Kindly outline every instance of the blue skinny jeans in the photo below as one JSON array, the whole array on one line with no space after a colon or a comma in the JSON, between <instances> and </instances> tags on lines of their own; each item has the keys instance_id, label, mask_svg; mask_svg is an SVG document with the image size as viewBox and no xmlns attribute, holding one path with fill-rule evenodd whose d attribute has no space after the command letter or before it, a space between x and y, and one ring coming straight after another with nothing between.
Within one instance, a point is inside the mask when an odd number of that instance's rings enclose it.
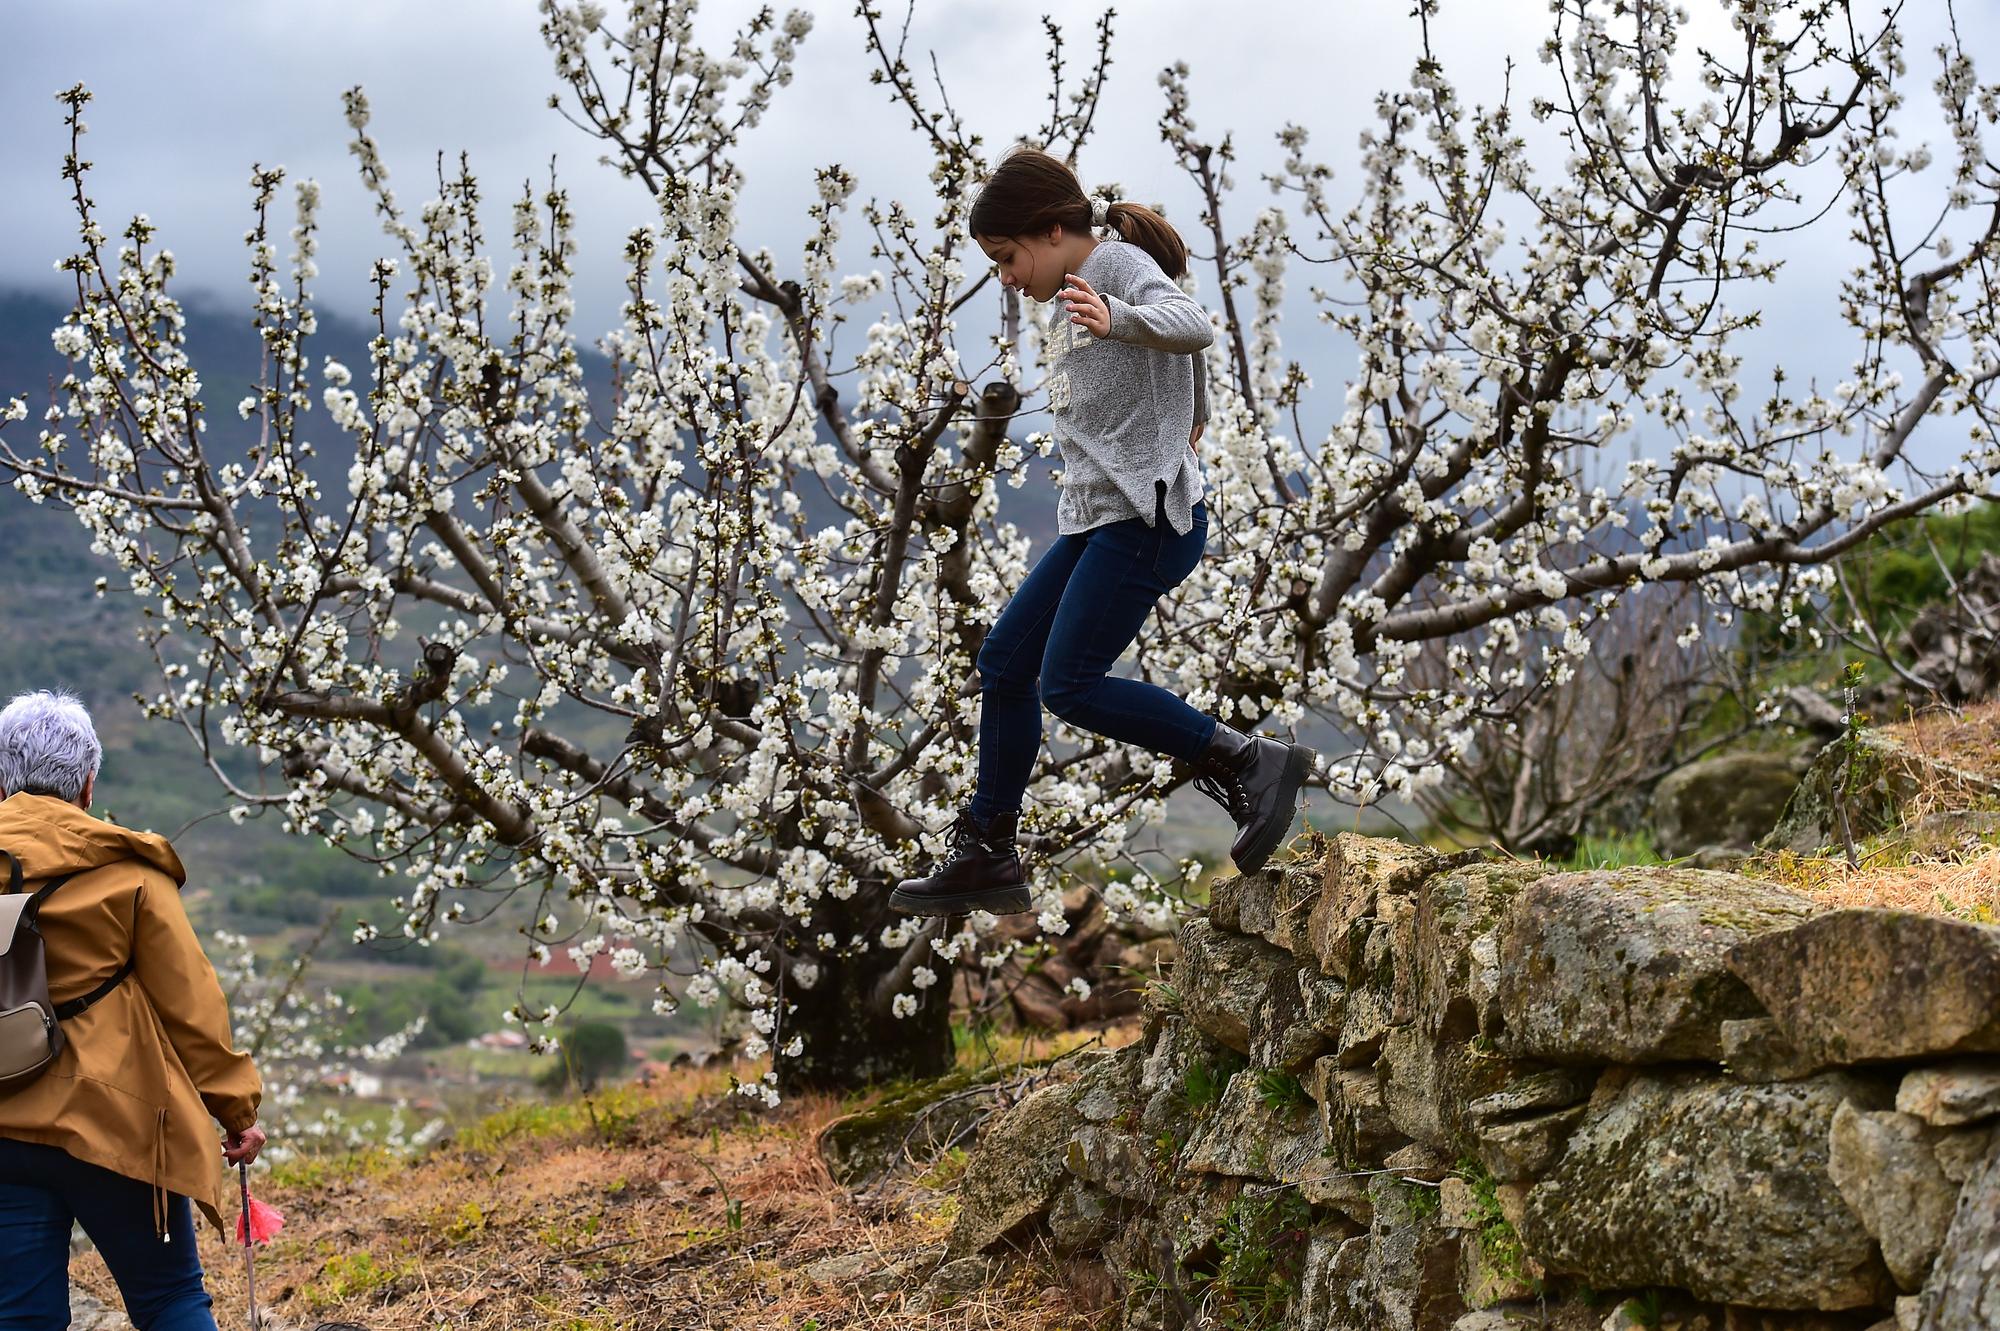
<instances>
[{"instance_id":1,"label":"blue skinny jeans","mask_svg":"<svg viewBox=\"0 0 2000 1331\"><path fill-rule=\"evenodd\" d=\"M1186 535L1176 535L1165 519L1163 493L1157 492L1153 526L1133 517L1057 538L1036 564L990 630L976 661L982 689L977 786L969 810L981 822L1020 807L1042 741L1041 707L1073 726L1192 762L1214 733L1217 722L1163 687L1108 675L1116 660L1134 640L1159 598L1183 582L1200 561L1207 541L1207 510L1199 500L1193 507L1194 524Z\"/></svg>"},{"instance_id":2,"label":"blue skinny jeans","mask_svg":"<svg viewBox=\"0 0 2000 1331\"><path fill-rule=\"evenodd\" d=\"M69 1324L69 1242L73 1222L79 1222L104 1259L121 1292L127 1312L137 1331L216 1331L211 1299L204 1286L189 1198L169 1195L169 1241L163 1243L155 1230L152 1189L148 1185L82 1161L53 1146L0 1138L0 1254L0 1331L58 1331Z\"/></svg>"}]
</instances>

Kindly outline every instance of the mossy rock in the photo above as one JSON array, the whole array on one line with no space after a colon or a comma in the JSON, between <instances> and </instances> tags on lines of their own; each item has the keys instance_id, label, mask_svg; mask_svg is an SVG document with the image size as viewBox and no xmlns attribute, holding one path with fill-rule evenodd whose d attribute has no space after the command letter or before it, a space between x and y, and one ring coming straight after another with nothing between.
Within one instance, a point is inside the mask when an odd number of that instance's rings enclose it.
<instances>
[{"instance_id":1,"label":"mossy rock","mask_svg":"<svg viewBox=\"0 0 2000 1331\"><path fill-rule=\"evenodd\" d=\"M825 1125L818 1138L818 1149L834 1180L843 1186L862 1186L910 1162L905 1155L927 1162L993 1107L993 1095L965 1094L994 1085L1017 1073L1011 1066L961 1070L935 1080L897 1085L874 1103Z\"/></svg>"},{"instance_id":2,"label":"mossy rock","mask_svg":"<svg viewBox=\"0 0 2000 1331\"><path fill-rule=\"evenodd\" d=\"M1772 1309L1832 1311L1878 1307L1893 1291L1878 1248L1862 1222L1844 1202L1829 1172L1830 1128L1843 1102L1867 1109L1886 1108L1893 1095L1891 1084L1842 1072L1772 1085L1740 1085L1705 1070L1677 1069L1634 1076L1614 1098L1603 1094L1555 1169L1529 1191L1520 1235L1528 1252L1550 1270L1577 1276L1599 1289L1679 1288L1707 1301Z\"/></svg>"},{"instance_id":3,"label":"mossy rock","mask_svg":"<svg viewBox=\"0 0 2000 1331\"><path fill-rule=\"evenodd\" d=\"M1725 962L1730 948L1741 941L1801 924L1817 911L1812 899L1770 884L1723 872L1645 866L1547 876L1519 891L1499 932L1497 1002L1505 1028L1497 1042L1502 1054L1565 1063L1649 1063L1720 1059L1722 1022L1764 1015L1758 1001Z\"/></svg>"},{"instance_id":4,"label":"mossy rock","mask_svg":"<svg viewBox=\"0 0 2000 1331\"><path fill-rule=\"evenodd\" d=\"M1842 844L1845 835L1858 842L1892 832L1924 816L1955 810L1993 809L2000 800L2000 762L1978 751L1976 744L1988 737L2000 744L2000 728L1982 717L1958 724L1921 719L1901 725L1863 731L1852 738L1837 739L1820 751L1788 800L1773 830L1759 843L1762 848L1808 854Z\"/></svg>"},{"instance_id":5,"label":"mossy rock","mask_svg":"<svg viewBox=\"0 0 2000 1331\"><path fill-rule=\"evenodd\" d=\"M1668 857L1688 856L1707 847L1748 850L1778 822L1804 771L1811 766L1811 755L1791 752L1754 751L1724 754L1681 767L1660 781L1652 798L1649 819L1657 847Z\"/></svg>"}]
</instances>

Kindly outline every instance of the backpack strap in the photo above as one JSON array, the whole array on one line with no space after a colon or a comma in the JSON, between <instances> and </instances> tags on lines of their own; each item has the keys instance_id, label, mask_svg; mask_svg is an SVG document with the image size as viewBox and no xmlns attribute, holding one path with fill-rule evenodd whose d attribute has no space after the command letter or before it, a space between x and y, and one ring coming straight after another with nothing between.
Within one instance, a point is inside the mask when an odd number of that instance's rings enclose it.
<instances>
[{"instance_id":1,"label":"backpack strap","mask_svg":"<svg viewBox=\"0 0 2000 1331\"><path fill-rule=\"evenodd\" d=\"M87 994L53 1007L53 1015L59 1021L71 1020L92 1006L118 987L132 972L136 963L136 948L116 972ZM76 876L75 872L55 877L32 895L20 912L20 923L22 927L36 928L39 908L51 894ZM19 859L10 852L0 851L8 861L9 871L8 894L19 893L22 889L23 869ZM135 893L134 910L134 932L136 940L137 897Z\"/></svg>"},{"instance_id":2,"label":"backpack strap","mask_svg":"<svg viewBox=\"0 0 2000 1331\"><path fill-rule=\"evenodd\" d=\"M136 938L140 897L144 890L143 886L135 893L132 924L133 951L116 972L88 993L53 1007L53 1014L58 1021L72 1020L112 992L132 974L136 965Z\"/></svg>"},{"instance_id":3,"label":"backpack strap","mask_svg":"<svg viewBox=\"0 0 2000 1331\"><path fill-rule=\"evenodd\" d=\"M75 872L55 877L33 894L24 910L24 917L31 926L37 923L39 910L46 899L55 891L76 876ZM15 862L13 874L18 876L18 861ZM18 891L18 886L11 889Z\"/></svg>"},{"instance_id":4,"label":"backpack strap","mask_svg":"<svg viewBox=\"0 0 2000 1331\"><path fill-rule=\"evenodd\" d=\"M78 1016L117 988L134 971L135 957L129 957L117 971L89 993L53 1007L53 1014L58 1021L68 1021Z\"/></svg>"}]
</instances>

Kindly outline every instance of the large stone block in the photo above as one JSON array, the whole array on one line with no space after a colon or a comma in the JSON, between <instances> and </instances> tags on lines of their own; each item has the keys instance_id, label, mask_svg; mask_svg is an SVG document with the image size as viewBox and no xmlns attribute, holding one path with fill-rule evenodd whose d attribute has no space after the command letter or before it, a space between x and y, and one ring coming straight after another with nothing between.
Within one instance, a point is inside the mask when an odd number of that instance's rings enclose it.
<instances>
[{"instance_id":1,"label":"large stone block","mask_svg":"<svg viewBox=\"0 0 2000 1331\"><path fill-rule=\"evenodd\" d=\"M1387 1112L1378 1075L1374 1069L1343 1069L1332 1056L1317 1061L1308 1090L1318 1105L1323 1144L1336 1160L1353 1169L1379 1165L1384 1156L1406 1140L1395 1128Z\"/></svg>"},{"instance_id":2,"label":"large stone block","mask_svg":"<svg viewBox=\"0 0 2000 1331\"><path fill-rule=\"evenodd\" d=\"M1727 964L1766 1008L1788 1041L1803 1056L1829 1066L2000 1050L2000 927L1976 924L1946 916L1892 909L1864 908L1832 911L1792 927L1745 940L1731 948Z\"/></svg>"},{"instance_id":3,"label":"large stone block","mask_svg":"<svg viewBox=\"0 0 2000 1331\"><path fill-rule=\"evenodd\" d=\"M961 1207L947 1246L947 1261L974 1255L1011 1234L1014 1230L1044 1212L1070 1174L1065 1167L1066 1149L1082 1123L1076 1109L1080 1083L1073 1081L1044 1086L989 1122L961 1180Z\"/></svg>"},{"instance_id":4,"label":"large stone block","mask_svg":"<svg viewBox=\"0 0 2000 1331\"><path fill-rule=\"evenodd\" d=\"M1556 1068L1518 1074L1503 1086L1468 1103L1464 1117L1465 1129L1472 1139L1471 1153L1500 1184L1525 1184L1540 1177L1555 1165L1573 1132L1585 1118L1586 1102L1597 1080L1597 1069Z\"/></svg>"},{"instance_id":5,"label":"large stone block","mask_svg":"<svg viewBox=\"0 0 2000 1331\"><path fill-rule=\"evenodd\" d=\"M1945 1177L1931 1142L1940 1132L1912 1115L1889 1111L1864 1111L1844 1102L1833 1117L1829 1146L1829 1173L1845 1201L1879 1243L1886 1264L1901 1290L1917 1291L1942 1246L1959 1189Z\"/></svg>"},{"instance_id":6,"label":"large stone block","mask_svg":"<svg viewBox=\"0 0 2000 1331\"><path fill-rule=\"evenodd\" d=\"M1824 1065L1803 1055L1791 1046L1775 1021L1768 1017L1722 1021L1720 1029L1723 1060L1730 1075L1744 1082L1765 1082L1797 1080L1824 1069Z\"/></svg>"},{"instance_id":7,"label":"large stone block","mask_svg":"<svg viewBox=\"0 0 2000 1331\"><path fill-rule=\"evenodd\" d=\"M1329 1041L1337 1042L1345 1020L1346 992L1344 985L1303 965L1299 971L1303 1017L1306 1023Z\"/></svg>"},{"instance_id":8,"label":"large stone block","mask_svg":"<svg viewBox=\"0 0 2000 1331\"><path fill-rule=\"evenodd\" d=\"M1811 760L1810 755L1762 751L1724 754L1681 767L1657 783L1651 805L1649 822L1663 856L1681 857L1709 847L1748 850L1774 827Z\"/></svg>"},{"instance_id":9,"label":"large stone block","mask_svg":"<svg viewBox=\"0 0 2000 1331\"><path fill-rule=\"evenodd\" d=\"M1390 1027L1410 1022L1415 1014L1415 983L1414 952L1416 903L1408 897L1385 897L1380 903L1382 916L1356 925L1367 930L1357 965L1349 969L1344 1016L1337 1052L1344 1066L1357 1067L1373 1062Z\"/></svg>"},{"instance_id":10,"label":"large stone block","mask_svg":"<svg viewBox=\"0 0 2000 1331\"><path fill-rule=\"evenodd\" d=\"M1258 932L1253 923L1260 917L1268 921L1270 913L1269 898L1280 871L1274 867L1254 873L1239 873L1217 876L1211 884L1208 918L1219 929L1230 933L1251 934ZM1252 927L1245 927L1246 916L1253 922Z\"/></svg>"},{"instance_id":11,"label":"large stone block","mask_svg":"<svg viewBox=\"0 0 2000 1331\"><path fill-rule=\"evenodd\" d=\"M1990 764L1954 761L1927 750L1927 745L1907 743L1894 726L1861 731L1852 745L1837 739L1820 750L1794 790L1776 824L1761 844L1805 854L1840 843L1844 811L1847 831L1858 840L1901 825L1909 807L1925 799L1948 798L1953 808L1972 808L1997 792Z\"/></svg>"},{"instance_id":12,"label":"large stone block","mask_svg":"<svg viewBox=\"0 0 2000 1331\"><path fill-rule=\"evenodd\" d=\"M997 1069L965 1070L915 1085L865 1108L832 1121L819 1134L816 1144L832 1178L843 1186L866 1187L915 1160L929 1159L995 1110L1005 1070Z\"/></svg>"},{"instance_id":13,"label":"large stone block","mask_svg":"<svg viewBox=\"0 0 2000 1331\"><path fill-rule=\"evenodd\" d=\"M1391 1028L1383 1043L1375 1068L1380 1079L1385 1106L1398 1133L1456 1158L1471 1145L1466 1118L1472 1103L1501 1090L1532 1067L1491 1053L1473 1040L1442 1038L1426 1034L1418 1022Z\"/></svg>"},{"instance_id":14,"label":"large stone block","mask_svg":"<svg viewBox=\"0 0 2000 1331\"><path fill-rule=\"evenodd\" d=\"M1368 1295L1365 1278L1370 1239L1366 1233L1355 1234L1345 1225L1317 1227L1309 1239L1301 1277L1299 1298L1295 1306L1295 1326L1322 1331L1359 1331L1368 1326Z\"/></svg>"},{"instance_id":15,"label":"large stone block","mask_svg":"<svg viewBox=\"0 0 2000 1331\"><path fill-rule=\"evenodd\" d=\"M1306 960L1313 959L1309 928L1311 913L1324 887L1324 866L1316 860L1291 860L1273 864L1255 874L1240 874L1216 880L1212 891L1209 915L1219 928L1261 938Z\"/></svg>"},{"instance_id":16,"label":"large stone block","mask_svg":"<svg viewBox=\"0 0 2000 1331\"><path fill-rule=\"evenodd\" d=\"M1094 1250L1113 1234L1120 1218L1116 1203L1108 1196L1080 1179L1074 1179L1059 1188L1048 1210L1048 1221L1052 1243L1057 1253L1066 1255Z\"/></svg>"},{"instance_id":17,"label":"large stone block","mask_svg":"<svg viewBox=\"0 0 2000 1331\"><path fill-rule=\"evenodd\" d=\"M1918 1318L1919 1331L1989 1331L2000 1326L2000 1151L1995 1151L1969 1180L1961 1193L1940 1255L1922 1292Z\"/></svg>"},{"instance_id":18,"label":"large stone block","mask_svg":"<svg viewBox=\"0 0 2000 1331\"><path fill-rule=\"evenodd\" d=\"M1968 1124L2000 1116L2000 1060L1965 1058L1912 1070L1903 1079L1897 1095L1897 1109L1938 1127Z\"/></svg>"},{"instance_id":19,"label":"large stone block","mask_svg":"<svg viewBox=\"0 0 2000 1331\"><path fill-rule=\"evenodd\" d=\"M1556 1165L1571 1137L1586 1115L1583 1105L1524 1116L1475 1129L1472 1154L1497 1182L1523 1184L1539 1179Z\"/></svg>"},{"instance_id":20,"label":"large stone block","mask_svg":"<svg viewBox=\"0 0 2000 1331\"><path fill-rule=\"evenodd\" d=\"M1336 1038L1324 1030L1325 1011L1316 1021L1308 1014L1308 997L1323 1001L1319 988L1329 983L1307 969L1294 967L1291 982L1275 977L1252 1017L1249 1055L1255 1067L1293 1072L1307 1070L1320 1055L1333 1049ZM1344 995L1333 1000L1344 1007Z\"/></svg>"},{"instance_id":21,"label":"large stone block","mask_svg":"<svg viewBox=\"0 0 2000 1331\"><path fill-rule=\"evenodd\" d=\"M1499 984L1499 933L1513 901L1526 886L1548 874L1540 865L1504 862L1470 865L1429 876L1418 891L1412 950L1416 1019L1429 1033L1452 1040L1497 1036L1501 1023L1497 1000Z\"/></svg>"},{"instance_id":22,"label":"large stone block","mask_svg":"<svg viewBox=\"0 0 2000 1331\"><path fill-rule=\"evenodd\" d=\"M1061 1152L1064 1165L1069 1172L1102 1193L1143 1204L1158 1201L1163 1185L1162 1171L1147 1142L1137 1133L1121 1126L1079 1123Z\"/></svg>"},{"instance_id":23,"label":"large stone block","mask_svg":"<svg viewBox=\"0 0 2000 1331\"><path fill-rule=\"evenodd\" d=\"M1373 1315L1367 1326L1385 1331L1447 1331L1467 1310L1459 1290L1459 1236L1440 1224L1433 1191L1380 1174L1369 1183L1374 1211L1362 1282Z\"/></svg>"},{"instance_id":24,"label":"large stone block","mask_svg":"<svg viewBox=\"0 0 2000 1331\"><path fill-rule=\"evenodd\" d=\"M1181 960L1174 972L1173 984L1180 994L1182 1014L1208 1036L1238 1053L1249 1053L1253 1029L1260 1009L1280 985L1297 1001L1296 962L1290 955L1261 940L1222 931L1205 917L1189 920L1180 933Z\"/></svg>"},{"instance_id":25,"label":"large stone block","mask_svg":"<svg viewBox=\"0 0 2000 1331\"><path fill-rule=\"evenodd\" d=\"M1943 1173L1952 1183L1962 1185L1983 1166L1987 1157L2000 1149L2000 1123L1987 1123L1968 1127L1942 1131L1933 1142L1933 1149Z\"/></svg>"},{"instance_id":26,"label":"large stone block","mask_svg":"<svg viewBox=\"0 0 2000 1331\"><path fill-rule=\"evenodd\" d=\"M1724 963L1733 944L1807 920L1816 908L1810 899L1766 883L1718 871L1641 867L1546 876L1518 892L1500 934L1499 1006L1505 1026L1500 1048L1513 1056L1557 1061L1634 1064L1722 1058L1720 1027L1724 1021L1764 1015L1749 989Z\"/></svg>"},{"instance_id":27,"label":"large stone block","mask_svg":"<svg viewBox=\"0 0 2000 1331\"><path fill-rule=\"evenodd\" d=\"M1677 1070L1635 1075L1572 1136L1560 1163L1529 1191L1522 1232L1527 1249L1549 1268L1577 1275L1599 1288L1678 1287L1708 1301L1774 1309L1837 1310L1878 1305L1890 1294L1889 1278L1871 1236L1837 1190L1827 1166L1832 1119L1844 1101L1865 1109L1886 1108L1890 1095L1887 1085L1844 1072L1771 1085L1742 1085L1715 1073Z\"/></svg>"},{"instance_id":28,"label":"large stone block","mask_svg":"<svg viewBox=\"0 0 2000 1331\"><path fill-rule=\"evenodd\" d=\"M1322 888L1309 913L1305 945L1324 973L1351 984L1350 935L1357 921L1385 914L1381 903L1391 897L1411 898L1425 878L1440 865L1440 857L1429 849L1387 839L1342 832L1334 837L1325 857Z\"/></svg>"},{"instance_id":29,"label":"large stone block","mask_svg":"<svg viewBox=\"0 0 2000 1331\"><path fill-rule=\"evenodd\" d=\"M1365 1227L1372 1219L1372 1204L1368 1199L1367 1184L1370 1172L1358 1170L1326 1154L1321 1154L1308 1162L1299 1180L1301 1195L1314 1206L1330 1208Z\"/></svg>"},{"instance_id":30,"label":"large stone block","mask_svg":"<svg viewBox=\"0 0 2000 1331\"><path fill-rule=\"evenodd\" d=\"M1315 1161L1322 1158L1322 1139L1310 1105L1272 1109L1262 1098L1257 1070L1247 1069L1233 1076L1216 1105L1196 1126L1182 1161L1188 1172L1239 1176L1286 1183L1297 1183Z\"/></svg>"}]
</instances>

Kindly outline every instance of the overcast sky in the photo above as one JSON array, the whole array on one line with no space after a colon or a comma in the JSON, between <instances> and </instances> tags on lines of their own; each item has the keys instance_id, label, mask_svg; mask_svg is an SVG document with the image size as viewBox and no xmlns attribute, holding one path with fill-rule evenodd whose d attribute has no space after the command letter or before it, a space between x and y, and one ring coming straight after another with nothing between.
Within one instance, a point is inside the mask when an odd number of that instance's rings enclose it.
<instances>
[{"instance_id":1,"label":"overcast sky","mask_svg":"<svg viewBox=\"0 0 2000 1331\"><path fill-rule=\"evenodd\" d=\"M556 84L531 0L45 0L9 5L0 21L0 240L0 285L64 293L53 266L73 245L74 219L59 171L66 143L55 93L80 80L94 91L84 152L95 164L90 187L108 231L144 210L179 259L182 296L202 291L248 309L245 250L252 163L276 164L325 186L319 302L351 317L366 313L368 262L393 248L372 217L349 155L340 92L363 84L398 199L411 211L434 193L435 154L468 151L488 204L487 234L505 245L508 204L555 159L579 221L578 331L589 338L613 323L623 292L619 251L627 229L654 216L640 186L597 165L595 145L546 106ZM1086 184L1114 179L1191 227L1196 197L1159 140L1160 67L1177 59L1191 64L1194 116L1203 135L1234 131L1241 158L1231 218L1239 231L1270 197L1256 178L1280 159L1271 136L1289 120L1305 125L1338 173L1331 193L1342 206L1354 197L1356 133L1372 124L1375 92L1406 81L1420 38L1407 0L1327 3L1322 0L1149 0L1120 8L1108 94L1081 166ZM796 254L814 166L837 161L859 177L862 194L928 205L927 159L905 113L866 80L871 64L851 2L809 4L817 24L801 50L796 78L738 155L746 174L742 239ZM925 0L911 28L909 64L927 74L933 50L957 109L992 148L1003 146L1043 116L1049 83L1038 6L989 0ZM1838 325L1835 278L1850 262L1846 219L1835 213L1805 239L1787 244L1797 270L1767 297L1771 332L1751 347L1754 358L1783 351L1796 376L1844 377L1854 346ZM1549 29L1547 0L1447 0L1434 28L1440 51L1466 102L1494 101L1511 56L1517 107L1550 84L1535 50ZM1304 289L1315 275L1294 265L1288 346L1320 383L1318 433L1350 371L1343 350L1312 327ZM1913 135L1947 148L1931 117L1932 46L1944 33L1944 0L1915 0L1907 7ZM1959 26L1987 81L2000 76L1991 5L1960 5ZM1087 58L1097 6L1046 6L1063 14L1072 68ZM712 49L722 49L747 6L710 2L697 27ZM1702 39L1727 41L1720 3L1690 0ZM872 267L857 244L845 267ZM893 26L903 8L877 0Z\"/></svg>"}]
</instances>

